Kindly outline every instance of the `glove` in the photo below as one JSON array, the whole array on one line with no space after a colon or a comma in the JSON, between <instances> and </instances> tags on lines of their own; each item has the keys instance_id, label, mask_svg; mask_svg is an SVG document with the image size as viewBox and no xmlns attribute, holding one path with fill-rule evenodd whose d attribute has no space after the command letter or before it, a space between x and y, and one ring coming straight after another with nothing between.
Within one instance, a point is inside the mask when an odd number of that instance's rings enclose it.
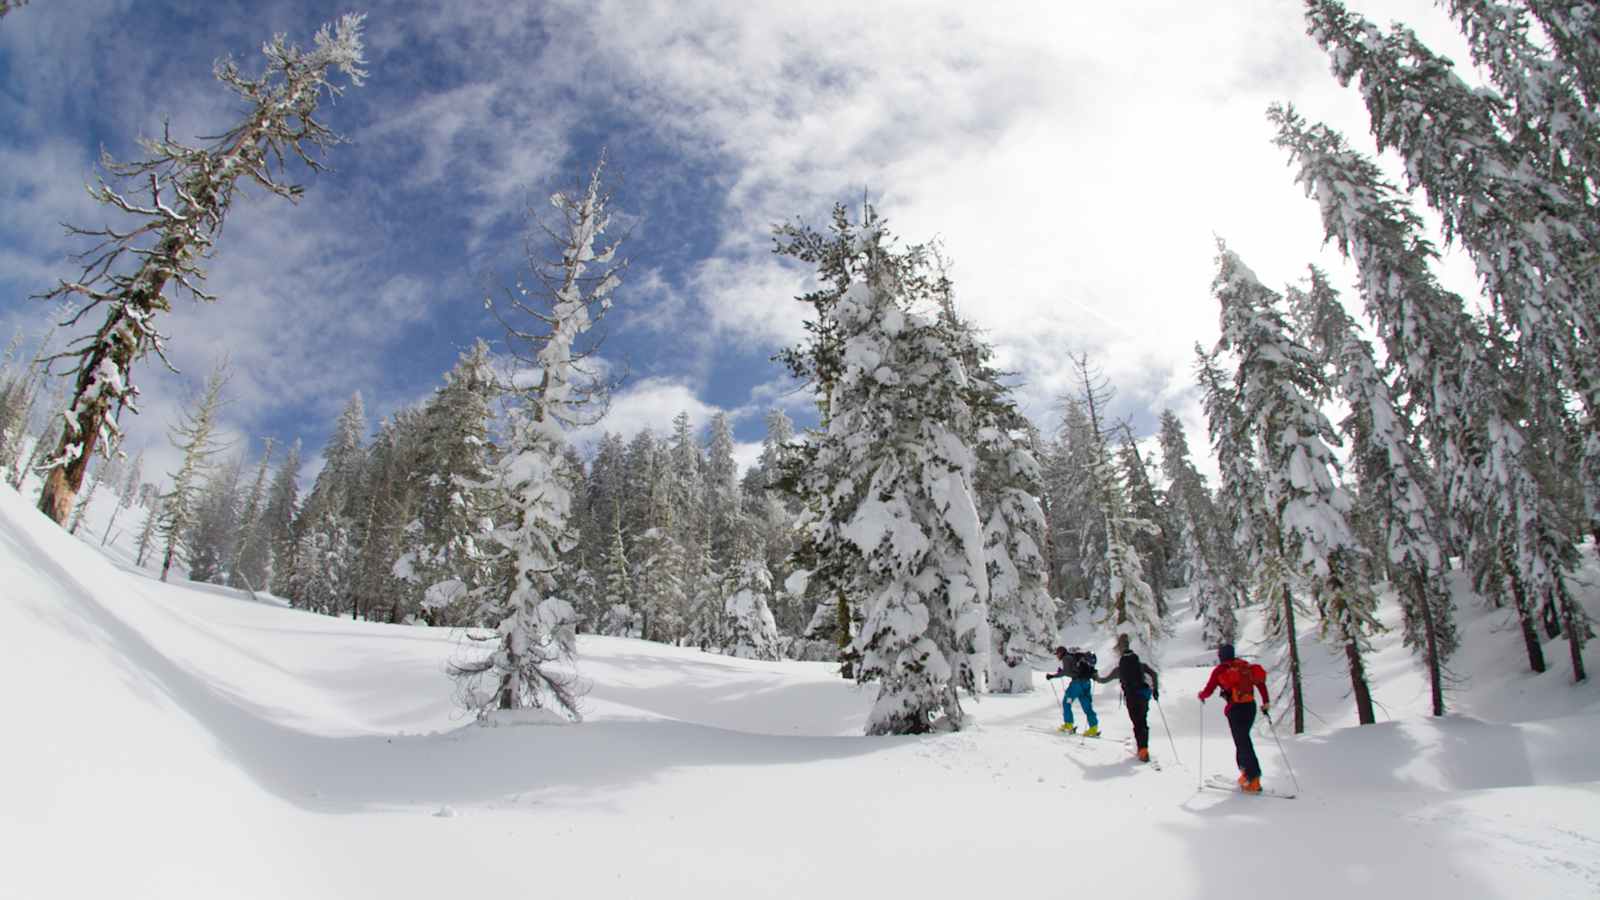
<instances>
[{"instance_id":1,"label":"glove","mask_svg":"<svg viewBox=\"0 0 1600 900\"><path fill-rule=\"evenodd\" d=\"M1197 693L1197 698L1203 705L1208 698L1204 692Z\"/></svg>"},{"instance_id":2,"label":"glove","mask_svg":"<svg viewBox=\"0 0 1600 900\"><path fill-rule=\"evenodd\" d=\"M1269 713L1269 708L1267 704L1263 703L1261 707L1261 710L1264 716Z\"/></svg>"},{"instance_id":3,"label":"glove","mask_svg":"<svg viewBox=\"0 0 1600 900\"><path fill-rule=\"evenodd\" d=\"M1159 702L1159 690L1152 689L1152 699Z\"/></svg>"},{"instance_id":4,"label":"glove","mask_svg":"<svg viewBox=\"0 0 1600 900\"><path fill-rule=\"evenodd\" d=\"M1058 676L1054 674L1046 674L1046 680L1050 680L1054 679Z\"/></svg>"}]
</instances>

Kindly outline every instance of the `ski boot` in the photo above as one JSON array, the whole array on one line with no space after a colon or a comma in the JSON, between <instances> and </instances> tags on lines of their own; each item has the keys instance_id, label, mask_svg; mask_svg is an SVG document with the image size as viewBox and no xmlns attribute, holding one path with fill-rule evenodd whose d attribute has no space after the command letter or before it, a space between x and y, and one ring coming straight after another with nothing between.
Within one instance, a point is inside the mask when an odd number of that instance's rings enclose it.
<instances>
[{"instance_id":1,"label":"ski boot","mask_svg":"<svg viewBox=\"0 0 1600 900\"><path fill-rule=\"evenodd\" d=\"M1150 754L1148 748L1142 747L1137 750L1137 758L1142 762L1150 763Z\"/></svg>"},{"instance_id":2,"label":"ski boot","mask_svg":"<svg viewBox=\"0 0 1600 900\"><path fill-rule=\"evenodd\" d=\"M1245 793L1258 794L1262 792L1262 788L1259 777L1249 780L1240 787Z\"/></svg>"},{"instance_id":3,"label":"ski boot","mask_svg":"<svg viewBox=\"0 0 1600 900\"><path fill-rule=\"evenodd\" d=\"M1071 723L1064 723L1058 727L1058 731L1065 734L1075 734L1076 730L1075 725Z\"/></svg>"},{"instance_id":4,"label":"ski boot","mask_svg":"<svg viewBox=\"0 0 1600 900\"><path fill-rule=\"evenodd\" d=\"M1242 769L1237 779L1238 785L1242 788L1249 783L1250 780L1247 774Z\"/></svg>"},{"instance_id":5,"label":"ski boot","mask_svg":"<svg viewBox=\"0 0 1600 900\"><path fill-rule=\"evenodd\" d=\"M1100 732L1097 726L1090 726L1083 732L1083 736L1089 738L1099 737Z\"/></svg>"}]
</instances>

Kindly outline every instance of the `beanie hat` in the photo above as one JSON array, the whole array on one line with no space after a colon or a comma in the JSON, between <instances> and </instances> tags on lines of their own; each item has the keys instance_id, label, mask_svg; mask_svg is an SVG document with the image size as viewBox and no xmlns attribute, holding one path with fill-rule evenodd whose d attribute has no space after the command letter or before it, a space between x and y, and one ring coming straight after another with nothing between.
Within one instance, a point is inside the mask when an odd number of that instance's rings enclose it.
<instances>
[{"instance_id":1,"label":"beanie hat","mask_svg":"<svg viewBox=\"0 0 1600 900\"><path fill-rule=\"evenodd\" d=\"M1235 659L1235 654L1234 646L1230 643L1221 643L1217 649L1219 661L1225 662Z\"/></svg>"}]
</instances>

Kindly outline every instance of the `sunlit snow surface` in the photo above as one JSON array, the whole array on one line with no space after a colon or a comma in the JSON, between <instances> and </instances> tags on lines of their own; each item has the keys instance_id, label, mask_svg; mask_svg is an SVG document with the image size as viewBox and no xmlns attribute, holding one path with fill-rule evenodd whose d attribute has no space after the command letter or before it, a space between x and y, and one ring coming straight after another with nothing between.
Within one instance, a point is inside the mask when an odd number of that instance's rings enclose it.
<instances>
[{"instance_id":1,"label":"sunlit snow surface","mask_svg":"<svg viewBox=\"0 0 1600 900\"><path fill-rule=\"evenodd\" d=\"M1042 677L1031 695L965 701L975 726L961 733L909 738L860 737L872 696L819 663L761 663L625 639L581 638L586 723L560 726L528 714L480 728L457 712L444 666L463 646L459 633L314 616L213 586L165 585L129 565L116 540L103 552L96 509L78 538L59 531L9 488L0 488L0 675L8 723L0 750L0 896L20 898L569 896L574 897L1150 897L1600 897L1600 688L1571 685L1562 641L1546 645L1553 671L1540 677L1518 671L1519 635L1468 598L1455 713L1441 722L1427 717L1427 685L1394 634L1381 637L1371 665L1382 724L1356 729L1341 657L1303 636L1313 717L1305 737L1278 726L1301 789L1300 799L1282 801L1195 790L1200 774L1233 772L1220 703L1196 703L1211 658L1185 615L1160 657L1164 703L1150 714L1159 772L1131 763L1120 742L1130 729L1111 685L1095 694L1107 738L1086 747L1049 734L1060 714ZM1256 737L1269 785L1292 786L1278 749L1263 723ZM1584 591L1592 610L1600 574L1587 547Z\"/></svg>"}]
</instances>

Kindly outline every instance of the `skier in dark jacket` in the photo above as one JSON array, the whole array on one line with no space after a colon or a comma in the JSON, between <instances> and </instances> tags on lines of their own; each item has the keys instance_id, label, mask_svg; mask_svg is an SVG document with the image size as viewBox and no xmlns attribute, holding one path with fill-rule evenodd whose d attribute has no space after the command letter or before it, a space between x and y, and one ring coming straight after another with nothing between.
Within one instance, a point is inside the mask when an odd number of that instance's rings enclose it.
<instances>
[{"instance_id":1,"label":"skier in dark jacket","mask_svg":"<svg viewBox=\"0 0 1600 900\"><path fill-rule=\"evenodd\" d=\"M1071 679L1062 697L1062 709L1063 723L1058 730L1068 734L1076 733L1072 709L1073 700L1077 700L1082 706L1089 727L1083 732L1085 737L1097 737L1100 733L1098 727L1098 717L1093 707L1092 696L1092 682L1096 675L1094 655L1078 648L1070 649L1058 646L1054 651L1060 665L1055 673L1045 675L1047 680L1062 677Z\"/></svg>"},{"instance_id":2,"label":"skier in dark jacket","mask_svg":"<svg viewBox=\"0 0 1600 900\"><path fill-rule=\"evenodd\" d=\"M1269 701L1264 670L1259 666L1237 658L1232 644L1224 643L1218 646L1218 663L1198 698L1203 704L1216 689L1221 688L1226 701L1224 710L1236 748L1236 761L1240 771L1238 782L1242 790L1251 793L1260 793L1261 767L1253 747L1251 731L1256 715L1255 692L1260 691L1262 713L1267 714Z\"/></svg>"},{"instance_id":3,"label":"skier in dark jacket","mask_svg":"<svg viewBox=\"0 0 1600 900\"><path fill-rule=\"evenodd\" d=\"M1148 748L1149 732L1147 721L1148 706L1151 699L1159 699L1159 683L1157 673L1147 665L1132 651L1130 638L1126 633L1118 636L1116 648L1120 656L1116 666L1103 676L1095 678L1099 683L1108 683L1114 679L1120 682L1125 702L1132 725L1139 761L1150 762L1150 756Z\"/></svg>"}]
</instances>

